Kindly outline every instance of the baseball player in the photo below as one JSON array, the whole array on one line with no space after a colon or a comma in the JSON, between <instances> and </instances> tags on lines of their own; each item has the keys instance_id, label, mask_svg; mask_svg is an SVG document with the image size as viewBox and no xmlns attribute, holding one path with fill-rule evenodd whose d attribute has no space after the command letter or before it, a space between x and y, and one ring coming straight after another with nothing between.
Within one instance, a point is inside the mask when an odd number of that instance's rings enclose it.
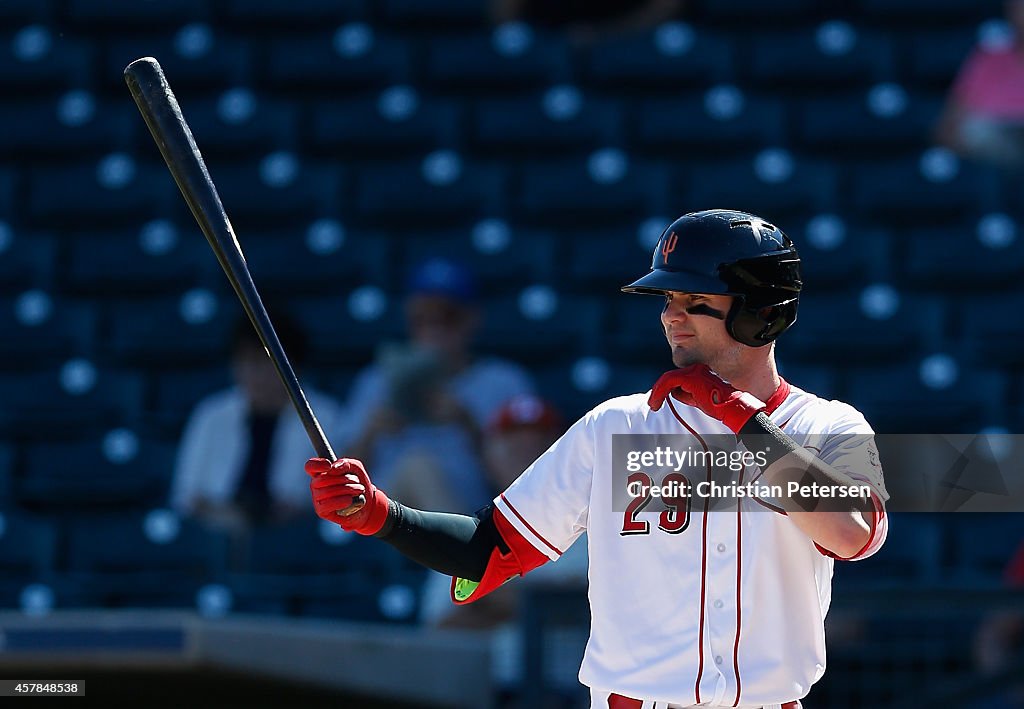
<instances>
[{"instance_id":1,"label":"baseball player","mask_svg":"<svg viewBox=\"0 0 1024 709\"><path fill-rule=\"evenodd\" d=\"M863 559L878 550L886 537L885 490L870 427L861 414L846 403L824 400L783 380L776 371L773 341L795 322L801 285L798 250L780 229L752 214L723 209L685 214L666 228L655 250L651 272L622 290L664 297L661 319L675 368L660 377L649 392L610 399L587 413L475 517L411 510L377 490L360 461L312 459L307 462L316 514L349 530L383 539L412 559L451 576L454 603L471 603L510 579L556 559L587 531L592 628L579 676L591 692L592 707L604 709L663 709L698 706L795 708L825 670L824 618L829 607L833 560ZM782 496L737 496L728 515L715 509L722 501L687 493L665 501L660 512L647 504L657 480L643 479L625 508L613 500L627 480L613 457L615 434L654 434L688 442L698 449L726 439L737 450L760 451L757 466L743 467L736 482L786 490ZM712 482L710 462L705 481L699 466L684 473L694 483ZM364 493L366 504L356 509L351 499Z\"/></svg>"}]
</instances>

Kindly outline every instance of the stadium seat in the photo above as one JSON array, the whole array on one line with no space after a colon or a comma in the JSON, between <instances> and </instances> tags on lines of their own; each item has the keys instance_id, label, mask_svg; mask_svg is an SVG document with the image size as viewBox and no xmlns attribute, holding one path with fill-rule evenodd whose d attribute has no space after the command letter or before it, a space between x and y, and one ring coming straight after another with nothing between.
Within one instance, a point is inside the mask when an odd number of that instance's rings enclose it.
<instances>
[{"instance_id":1,"label":"stadium seat","mask_svg":"<svg viewBox=\"0 0 1024 709\"><path fill-rule=\"evenodd\" d=\"M866 562L836 563L834 567L834 581L836 588L922 587L942 581L943 525L937 514L890 512L888 537L882 548Z\"/></svg>"},{"instance_id":2,"label":"stadium seat","mask_svg":"<svg viewBox=\"0 0 1024 709\"><path fill-rule=\"evenodd\" d=\"M665 168L659 165L646 163L613 149L601 149L581 158L530 163L523 167L521 189L516 207L521 219L537 224L572 228L607 227L610 219L635 221L662 210L667 200L669 185Z\"/></svg>"},{"instance_id":3,"label":"stadium seat","mask_svg":"<svg viewBox=\"0 0 1024 709\"><path fill-rule=\"evenodd\" d=\"M887 433L974 433L995 422L1004 420L1007 394L1007 378L1005 374L992 370L962 371L951 381L938 388L930 388L921 381L923 361L871 369L850 369L845 375L847 401L862 411L876 431Z\"/></svg>"},{"instance_id":4,"label":"stadium seat","mask_svg":"<svg viewBox=\"0 0 1024 709\"><path fill-rule=\"evenodd\" d=\"M905 258L901 260L907 284L924 291L951 296L963 291L991 291L1017 284L1024 273L1024 242L1014 239L1009 243L995 242L986 238L986 234L972 223L963 225L911 230L906 235ZM973 313L964 313L967 318L986 315L987 308Z\"/></svg>"},{"instance_id":5,"label":"stadium seat","mask_svg":"<svg viewBox=\"0 0 1024 709\"><path fill-rule=\"evenodd\" d=\"M551 232L515 228L498 219L485 219L470 228L455 228L443 231L417 234L416 238L403 241L401 247L403 274L408 273L414 265L433 257L442 257L466 264L474 274L479 292L483 296L508 295L519 291L524 284L550 282L558 272L559 239Z\"/></svg>"},{"instance_id":6,"label":"stadium seat","mask_svg":"<svg viewBox=\"0 0 1024 709\"><path fill-rule=\"evenodd\" d=\"M140 29L172 25L181 23L208 19L208 3L204 0L162 0L158 3L139 3L132 0L71 0L66 10L66 17L74 24L78 24L88 27L116 27L122 29Z\"/></svg>"},{"instance_id":7,"label":"stadium seat","mask_svg":"<svg viewBox=\"0 0 1024 709\"><path fill-rule=\"evenodd\" d=\"M929 22L940 22L946 24L968 23L999 16L1003 9L1003 4L998 0L976 0L969 2L962 0L938 0L934 2L927 0L857 0L857 9L872 20L890 23L904 19L916 26Z\"/></svg>"},{"instance_id":8,"label":"stadium seat","mask_svg":"<svg viewBox=\"0 0 1024 709\"><path fill-rule=\"evenodd\" d=\"M12 444L0 443L0 514L14 507L14 494L13 473L15 465L16 450Z\"/></svg>"},{"instance_id":9,"label":"stadium seat","mask_svg":"<svg viewBox=\"0 0 1024 709\"><path fill-rule=\"evenodd\" d=\"M828 361L840 367L868 363L890 363L912 357L915 353L939 347L946 332L945 304L935 298L898 294L884 286L872 286L853 297L848 294L816 294L801 301L797 321L779 342L780 353L791 360L811 363Z\"/></svg>"},{"instance_id":10,"label":"stadium seat","mask_svg":"<svg viewBox=\"0 0 1024 709\"><path fill-rule=\"evenodd\" d=\"M963 513L947 515L946 524L951 555L948 571L957 581L992 586L1002 585L1007 565L1024 541L1024 516L1018 512L1002 513Z\"/></svg>"},{"instance_id":11,"label":"stadium seat","mask_svg":"<svg viewBox=\"0 0 1024 709\"><path fill-rule=\"evenodd\" d=\"M492 92L513 87L541 87L566 81L571 78L569 50L565 39L557 34L533 30L526 24L511 23L497 27L490 31L464 35L433 36L429 40L424 67L427 80L433 85L446 88L475 89Z\"/></svg>"},{"instance_id":12,"label":"stadium seat","mask_svg":"<svg viewBox=\"0 0 1024 709\"><path fill-rule=\"evenodd\" d=\"M779 375L793 386L824 399L833 399L841 397L839 380L834 368L796 363L791 363L784 358L784 343L779 345L783 355L778 361ZM784 339L779 342L785 343Z\"/></svg>"},{"instance_id":13,"label":"stadium seat","mask_svg":"<svg viewBox=\"0 0 1024 709\"><path fill-rule=\"evenodd\" d=\"M596 405L613 397L647 392L666 368L638 365L634 363L613 363L600 358L585 357L578 359L552 363L556 358L550 357L547 364L535 369L537 385L565 417L568 422L573 422L585 414Z\"/></svg>"},{"instance_id":14,"label":"stadium seat","mask_svg":"<svg viewBox=\"0 0 1024 709\"><path fill-rule=\"evenodd\" d=\"M5 110L19 119L4 122L0 137L0 155L38 159L44 156L66 159L70 153L81 158L90 156L97 158L111 152L128 148L139 128L145 129L136 111L126 102L104 102L90 92L78 89L40 99L6 104Z\"/></svg>"},{"instance_id":15,"label":"stadium seat","mask_svg":"<svg viewBox=\"0 0 1024 709\"><path fill-rule=\"evenodd\" d=\"M283 3L278 0L227 0L221 4L221 11L232 27L251 27L277 30L305 27L322 27L353 20L366 19L369 0L293 0Z\"/></svg>"},{"instance_id":16,"label":"stadium seat","mask_svg":"<svg viewBox=\"0 0 1024 709\"><path fill-rule=\"evenodd\" d=\"M728 205L732 208L755 213L784 224L793 219L835 210L838 193L838 171L834 164L794 155L783 149L769 148L747 158L695 164L675 170L676 193L684 196L685 210L705 209L712 205Z\"/></svg>"},{"instance_id":17,"label":"stadium seat","mask_svg":"<svg viewBox=\"0 0 1024 709\"><path fill-rule=\"evenodd\" d=\"M340 88L377 87L404 83L410 80L411 49L404 40L397 37L375 33L371 27L362 23L342 24L333 34L319 34L298 39L282 39L271 42L264 81L270 86L291 90L314 89L324 93Z\"/></svg>"},{"instance_id":18,"label":"stadium seat","mask_svg":"<svg viewBox=\"0 0 1024 709\"><path fill-rule=\"evenodd\" d=\"M894 52L890 39L883 34L855 27L844 22L827 22L815 27L809 26L802 29L760 33L752 37L752 52L745 78L777 88L798 88L806 90L817 88L833 90L842 86L857 86L866 87L888 79L893 75Z\"/></svg>"},{"instance_id":19,"label":"stadium seat","mask_svg":"<svg viewBox=\"0 0 1024 709\"><path fill-rule=\"evenodd\" d=\"M617 292L623 286L637 279L646 272L650 264L651 250L617 229L560 232L568 253L568 258L562 261L565 267L559 270L559 275L563 280L564 286L582 294L599 294L615 304L627 299ZM663 300L657 298L646 298L643 300L656 300L659 310ZM628 300L637 300L631 296Z\"/></svg>"},{"instance_id":20,"label":"stadium seat","mask_svg":"<svg viewBox=\"0 0 1024 709\"><path fill-rule=\"evenodd\" d=\"M0 375L0 431L28 439L52 441L88 436L98 430L106 431L127 421L136 420L142 411L143 383L139 375L96 367L84 360L72 359L59 368L38 372Z\"/></svg>"},{"instance_id":21,"label":"stadium seat","mask_svg":"<svg viewBox=\"0 0 1024 709\"><path fill-rule=\"evenodd\" d=\"M51 442L29 445L24 448L23 474L17 484L17 496L20 504L39 511L62 513L104 509L127 511L160 504L165 500L173 466L175 445L148 439L127 429L115 429L79 442Z\"/></svg>"},{"instance_id":22,"label":"stadium seat","mask_svg":"<svg viewBox=\"0 0 1024 709\"><path fill-rule=\"evenodd\" d=\"M603 334L605 345L611 358L617 362L645 365L665 371L672 367L671 352L659 318L665 302L661 297L620 294L612 300L610 323ZM634 268L633 280L642 275L642 271Z\"/></svg>"},{"instance_id":23,"label":"stadium seat","mask_svg":"<svg viewBox=\"0 0 1024 709\"><path fill-rule=\"evenodd\" d=\"M409 85L393 86L371 96L341 101L335 99L313 105L310 131L305 139L318 154L331 153L345 160L354 156L378 160L385 158L405 158L412 154L425 153L441 145L457 144L462 110L458 104L446 99L421 94Z\"/></svg>"},{"instance_id":24,"label":"stadium seat","mask_svg":"<svg viewBox=\"0 0 1024 709\"><path fill-rule=\"evenodd\" d=\"M594 349L601 335L604 315L603 303L590 298L562 295L545 285L526 286L518 296L497 298L485 304L487 317L478 334L478 341L481 351L502 355L529 366L542 364L557 358Z\"/></svg>"},{"instance_id":25,"label":"stadium seat","mask_svg":"<svg viewBox=\"0 0 1024 709\"><path fill-rule=\"evenodd\" d=\"M33 24L0 32L0 86L7 91L16 91L21 98L45 94L59 88L73 88L89 85L92 78L93 52L91 46L80 40L64 38L57 42L57 30L45 25Z\"/></svg>"},{"instance_id":26,"label":"stadium seat","mask_svg":"<svg viewBox=\"0 0 1024 709\"><path fill-rule=\"evenodd\" d=\"M699 5L700 17L708 22L725 24L749 21L756 18L759 27L763 23L781 23L792 25L804 21L820 12L820 6L812 0L783 0L767 5L757 0L704 0Z\"/></svg>"},{"instance_id":27,"label":"stadium seat","mask_svg":"<svg viewBox=\"0 0 1024 709\"><path fill-rule=\"evenodd\" d=\"M124 92L123 70L132 61L140 57L153 56L158 59L187 116L191 90L204 88L222 90L226 87L248 85L252 71L248 45L242 40L217 30L207 24L196 22L177 27L167 27L157 36L129 35L128 39L114 40L104 44L104 58L100 85Z\"/></svg>"},{"instance_id":28,"label":"stadium seat","mask_svg":"<svg viewBox=\"0 0 1024 709\"><path fill-rule=\"evenodd\" d=\"M679 22L667 22L647 32L610 39L591 47L583 59L582 70L585 83L603 87L624 89L649 88L676 88L695 85L702 86L735 79L735 51L728 35Z\"/></svg>"},{"instance_id":29,"label":"stadium seat","mask_svg":"<svg viewBox=\"0 0 1024 709\"><path fill-rule=\"evenodd\" d=\"M32 24L46 24L53 20L54 10L52 0L8 0L0 5L0 29L17 28Z\"/></svg>"},{"instance_id":30,"label":"stadium seat","mask_svg":"<svg viewBox=\"0 0 1024 709\"><path fill-rule=\"evenodd\" d=\"M862 158L873 153L880 157L891 156L895 153L912 153L916 155L931 144L931 133L942 109L943 100L940 96L908 95L903 88L895 84L879 84L868 89L837 97L806 100L799 105L798 132L800 143L808 150Z\"/></svg>"},{"instance_id":31,"label":"stadium seat","mask_svg":"<svg viewBox=\"0 0 1024 709\"><path fill-rule=\"evenodd\" d=\"M865 217L886 221L895 226L921 226L929 224L942 225L961 221L981 210L996 211L1001 205L1001 176L993 169L960 161L951 153L941 148L933 148L904 160L889 160L859 165L854 172L847 206Z\"/></svg>"},{"instance_id":32,"label":"stadium seat","mask_svg":"<svg viewBox=\"0 0 1024 709\"><path fill-rule=\"evenodd\" d=\"M682 149L689 155L719 159L728 155L747 154L763 147L780 144L784 137L785 112L783 102L766 96L747 95L732 85L720 85L698 95L672 99L662 98L646 100L640 103L635 120L634 145L656 154L663 153L665 149Z\"/></svg>"},{"instance_id":33,"label":"stadium seat","mask_svg":"<svg viewBox=\"0 0 1024 709\"><path fill-rule=\"evenodd\" d=\"M147 219L157 212L162 202L172 196L173 183L165 168L159 169L157 165L140 163L126 153L111 153L89 163L60 163L59 166L30 168L28 172L28 196L26 203L28 215L36 225L79 229L84 223L93 227L112 226L124 226Z\"/></svg>"},{"instance_id":34,"label":"stadium seat","mask_svg":"<svg viewBox=\"0 0 1024 709\"><path fill-rule=\"evenodd\" d=\"M210 292L197 289L182 295L149 299L144 301L112 303L105 311L108 336L103 344L105 352L116 361L128 364L143 364L147 366L194 364L207 364L225 357L231 325L244 314L237 300L229 296L218 298Z\"/></svg>"},{"instance_id":35,"label":"stadium seat","mask_svg":"<svg viewBox=\"0 0 1024 709\"><path fill-rule=\"evenodd\" d=\"M446 0L428 3L424 3L419 0L383 0L377 9L378 16L387 23L423 31L430 28L447 31L457 27L483 27L489 19L488 4L479 0Z\"/></svg>"},{"instance_id":36,"label":"stadium seat","mask_svg":"<svg viewBox=\"0 0 1024 709\"><path fill-rule=\"evenodd\" d=\"M196 141L211 169L216 172L221 159L226 156L241 158L265 154L270 151L293 147L298 130L298 106L243 86L226 87L215 95L192 99L187 96L180 97L182 108ZM137 145L148 147L152 139L144 129L140 134Z\"/></svg>"},{"instance_id":37,"label":"stadium seat","mask_svg":"<svg viewBox=\"0 0 1024 709\"><path fill-rule=\"evenodd\" d=\"M917 31L910 36L907 45L908 58L907 67L907 77L920 86L945 91L951 86L963 63L972 52L978 40L977 26L971 25L963 25L955 28Z\"/></svg>"},{"instance_id":38,"label":"stadium seat","mask_svg":"<svg viewBox=\"0 0 1024 709\"><path fill-rule=\"evenodd\" d=\"M887 231L848 223L835 214L822 214L781 227L793 240L799 250L805 302L809 302L818 293L848 291L853 287L861 287L867 283L886 280L892 277L891 251L896 238Z\"/></svg>"},{"instance_id":39,"label":"stadium seat","mask_svg":"<svg viewBox=\"0 0 1024 709\"><path fill-rule=\"evenodd\" d=\"M516 157L548 157L556 153L589 151L618 141L621 121L620 107L611 101L591 97L571 86L557 86L544 91L512 99L498 98L476 102L473 112L474 116L471 140L480 151L514 153Z\"/></svg>"},{"instance_id":40,"label":"stadium seat","mask_svg":"<svg viewBox=\"0 0 1024 709\"><path fill-rule=\"evenodd\" d=\"M15 192L17 181L17 173L11 170L0 168L0 212L7 218L14 214L15 200Z\"/></svg>"},{"instance_id":41,"label":"stadium seat","mask_svg":"<svg viewBox=\"0 0 1024 709\"><path fill-rule=\"evenodd\" d=\"M88 356L92 351L98 334L96 309L89 304L55 299L43 290L29 290L14 297L0 299L0 328L5 335L0 341L0 361L10 370L16 367L36 367L61 363L70 356Z\"/></svg>"},{"instance_id":42,"label":"stadium seat","mask_svg":"<svg viewBox=\"0 0 1024 709\"><path fill-rule=\"evenodd\" d=\"M970 297L958 297L953 300L953 307L965 353L976 366L1003 366L1018 369L1024 361L1024 324L1020 317L1024 303L1024 297L1019 293L1005 293L996 297L981 294Z\"/></svg>"},{"instance_id":43,"label":"stadium seat","mask_svg":"<svg viewBox=\"0 0 1024 709\"><path fill-rule=\"evenodd\" d=\"M420 229L426 220L431 226L438 227L502 212L505 176L498 168L487 165L463 163L462 158L448 151L437 151L420 161L378 162L362 169L355 178L356 187L354 200L359 219L363 224L378 226L386 225L406 230L410 228Z\"/></svg>"},{"instance_id":44,"label":"stadium seat","mask_svg":"<svg viewBox=\"0 0 1024 709\"><path fill-rule=\"evenodd\" d=\"M162 222L172 232L167 236L168 242L155 243L159 238L145 227L131 231L119 229L101 232L67 234L68 257L62 276L62 282L71 294L120 297L129 294L162 294L197 286L201 281L201 275L211 269L210 262L215 261L197 227L191 229L194 233L181 233L168 223Z\"/></svg>"},{"instance_id":45,"label":"stadium seat","mask_svg":"<svg viewBox=\"0 0 1024 709\"><path fill-rule=\"evenodd\" d=\"M57 567L60 539L57 526L48 519L43 517L5 509L0 514L0 574L6 581L15 581L25 583L50 576Z\"/></svg>"},{"instance_id":46,"label":"stadium seat","mask_svg":"<svg viewBox=\"0 0 1024 709\"><path fill-rule=\"evenodd\" d=\"M352 367L365 365L373 359L376 348L381 342L405 338L405 324L401 301L375 286L359 286L340 297L315 298L311 297L293 298L288 301L288 310L296 319L310 338L309 366L314 367L338 366Z\"/></svg>"},{"instance_id":47,"label":"stadium seat","mask_svg":"<svg viewBox=\"0 0 1024 709\"><path fill-rule=\"evenodd\" d=\"M55 266L57 259L57 243L51 234L17 231L0 220L0 293L19 293L31 288L51 289L55 281Z\"/></svg>"},{"instance_id":48,"label":"stadium seat","mask_svg":"<svg viewBox=\"0 0 1024 709\"><path fill-rule=\"evenodd\" d=\"M390 243L383 235L366 232L347 231L337 221L315 221L304 230L292 228L280 231L249 231L238 237L255 283L271 303L278 297L303 295L338 296L354 285L365 282L387 283L392 266L388 258ZM323 230L335 229L329 237Z\"/></svg>"},{"instance_id":49,"label":"stadium seat","mask_svg":"<svg viewBox=\"0 0 1024 709\"><path fill-rule=\"evenodd\" d=\"M213 531L193 520L181 518L166 510L156 510L145 513L76 517L68 525L68 570L62 577L77 584L83 595L97 605L112 607L195 607L198 590L224 572L227 564L227 539L223 533Z\"/></svg>"},{"instance_id":50,"label":"stadium seat","mask_svg":"<svg viewBox=\"0 0 1024 709\"><path fill-rule=\"evenodd\" d=\"M208 367L185 369L160 369L152 372L150 389L151 395L147 409L146 422L156 429L164 431L169 438L175 440L179 438L182 427L193 408L206 396L231 386L232 381L227 360L219 364Z\"/></svg>"}]
</instances>

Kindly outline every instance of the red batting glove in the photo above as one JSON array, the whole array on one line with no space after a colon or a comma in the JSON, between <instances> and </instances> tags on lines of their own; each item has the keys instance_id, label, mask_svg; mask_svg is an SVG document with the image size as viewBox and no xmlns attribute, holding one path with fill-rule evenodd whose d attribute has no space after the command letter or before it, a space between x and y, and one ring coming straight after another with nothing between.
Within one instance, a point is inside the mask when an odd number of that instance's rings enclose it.
<instances>
[{"instance_id":1,"label":"red batting glove","mask_svg":"<svg viewBox=\"0 0 1024 709\"><path fill-rule=\"evenodd\" d=\"M724 423L736 434L755 415L766 408L766 404L749 393L739 391L722 379L705 364L695 364L667 372L660 377L654 385L648 402L652 411L658 411L670 394L682 403L699 408L703 413Z\"/></svg>"},{"instance_id":2,"label":"red batting glove","mask_svg":"<svg viewBox=\"0 0 1024 709\"><path fill-rule=\"evenodd\" d=\"M311 477L310 488L316 514L321 518L340 525L343 529L365 535L373 535L379 531L387 519L390 503L388 497L373 485L362 463L354 459L338 459L332 463L324 458L310 458L305 465L305 470ZM353 500L360 495L365 495L366 503L351 512Z\"/></svg>"}]
</instances>

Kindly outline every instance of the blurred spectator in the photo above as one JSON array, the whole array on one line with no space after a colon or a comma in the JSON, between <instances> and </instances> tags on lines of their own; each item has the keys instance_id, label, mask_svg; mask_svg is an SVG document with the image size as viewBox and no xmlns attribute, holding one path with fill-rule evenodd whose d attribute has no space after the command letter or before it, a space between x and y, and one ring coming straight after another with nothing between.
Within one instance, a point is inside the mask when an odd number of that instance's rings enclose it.
<instances>
[{"instance_id":1,"label":"blurred spectator","mask_svg":"<svg viewBox=\"0 0 1024 709\"><path fill-rule=\"evenodd\" d=\"M174 510L239 533L253 524L284 521L309 509L308 477L296 468L295 461L308 457L312 446L268 355L248 318L242 318L235 326L231 340L231 367L236 386L207 396L194 408L184 429L172 482L170 503ZM329 439L341 432L344 423L342 407L334 399L304 387L307 397ZM278 312L270 317L294 368L301 366L306 350L305 337L291 319Z\"/></svg>"},{"instance_id":2,"label":"blurred spectator","mask_svg":"<svg viewBox=\"0 0 1024 709\"><path fill-rule=\"evenodd\" d=\"M1012 39L983 41L976 47L961 67L937 130L937 137L940 142L966 157L1002 166L1019 168L1024 162L1024 42L1024 0L1008 0L1005 4L1006 16L1013 30Z\"/></svg>"},{"instance_id":3,"label":"blurred spectator","mask_svg":"<svg viewBox=\"0 0 1024 709\"><path fill-rule=\"evenodd\" d=\"M475 603L459 606L452 604L450 593L451 577L432 572L428 577L423 593L422 620L429 625L448 628L496 629L493 640L494 674L499 686L511 689L516 687L522 674L520 663L522 644L518 623L519 600L525 583L535 586L552 585L577 585L585 588L587 576L586 543L576 543L556 563L546 564L513 584L506 584ZM491 498L504 490L565 431L562 418L549 403L533 395L522 395L510 399L493 417L485 433L482 446ZM573 658L568 667L570 677L575 677L579 658Z\"/></svg>"},{"instance_id":4,"label":"blurred spectator","mask_svg":"<svg viewBox=\"0 0 1024 709\"><path fill-rule=\"evenodd\" d=\"M470 346L480 318L473 275L461 264L434 257L415 266L408 282L405 310L409 341L401 344L390 343L381 347L376 361L360 374L354 385L350 403L354 439L345 454L365 461L394 495L413 507L471 512L489 500L478 451L479 433L498 408L512 396L533 391L532 381L522 368L497 358L475 358Z\"/></svg>"},{"instance_id":5,"label":"blurred spectator","mask_svg":"<svg viewBox=\"0 0 1024 709\"><path fill-rule=\"evenodd\" d=\"M975 636L974 651L975 665L982 674L988 676L997 675L1024 660L1024 614L1017 611L1005 611L993 614L984 620ZM1007 587L1024 591L1024 544L1023 542L1006 568L1003 581ZM1017 707L1024 706L1024 680L1018 678L1016 683L1005 694L1001 700L988 700L986 706L996 709L1003 707Z\"/></svg>"},{"instance_id":6,"label":"blurred spectator","mask_svg":"<svg viewBox=\"0 0 1024 709\"><path fill-rule=\"evenodd\" d=\"M497 23L520 21L534 26L551 29L564 29L572 41L578 45L591 44L619 34L626 34L652 27L677 15L684 7L684 0L605 0L598 2L583 0L493 0L492 11L493 20Z\"/></svg>"}]
</instances>

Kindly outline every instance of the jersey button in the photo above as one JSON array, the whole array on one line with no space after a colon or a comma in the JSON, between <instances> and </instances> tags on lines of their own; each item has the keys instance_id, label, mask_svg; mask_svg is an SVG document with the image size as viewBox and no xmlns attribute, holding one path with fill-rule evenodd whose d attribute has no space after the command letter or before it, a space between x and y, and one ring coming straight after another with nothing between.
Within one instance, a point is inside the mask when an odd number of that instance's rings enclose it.
<instances>
[{"instance_id":1,"label":"jersey button","mask_svg":"<svg viewBox=\"0 0 1024 709\"><path fill-rule=\"evenodd\" d=\"M721 657L720 655L715 657L715 662L717 665L721 665L723 661L722 655Z\"/></svg>"},{"instance_id":2,"label":"jersey button","mask_svg":"<svg viewBox=\"0 0 1024 709\"><path fill-rule=\"evenodd\" d=\"M714 603L714 607L717 609L721 609L724 605L722 601L717 599Z\"/></svg>"},{"instance_id":3,"label":"jersey button","mask_svg":"<svg viewBox=\"0 0 1024 709\"><path fill-rule=\"evenodd\" d=\"M722 553L726 551L726 546L720 542L717 546L717 548L718 552Z\"/></svg>"}]
</instances>

